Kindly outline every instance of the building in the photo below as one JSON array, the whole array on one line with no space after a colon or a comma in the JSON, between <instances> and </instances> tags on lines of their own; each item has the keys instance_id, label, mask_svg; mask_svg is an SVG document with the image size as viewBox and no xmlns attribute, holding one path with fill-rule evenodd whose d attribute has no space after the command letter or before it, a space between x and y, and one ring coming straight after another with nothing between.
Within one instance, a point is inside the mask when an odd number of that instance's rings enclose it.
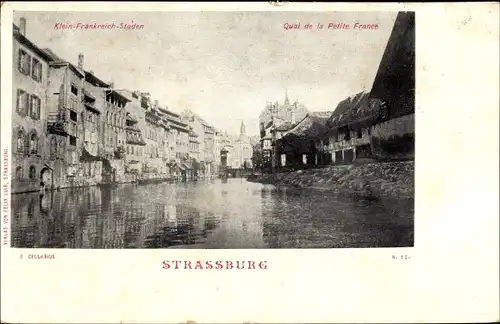
<instances>
[{"instance_id":1,"label":"building","mask_svg":"<svg viewBox=\"0 0 500 324\"><path fill-rule=\"evenodd\" d=\"M217 174L219 174L228 168L232 168L233 164L232 160L233 160L234 147L233 143L233 139L229 136L227 132L224 132L220 130L215 130L215 141L214 139L215 151L216 170Z\"/></svg>"},{"instance_id":2,"label":"building","mask_svg":"<svg viewBox=\"0 0 500 324\"><path fill-rule=\"evenodd\" d=\"M275 164L278 168L288 167L286 168L300 168L304 166L312 166L320 164L324 160L323 155L320 150L316 147L315 143L324 136L327 129L326 124L332 112L328 111L325 112L313 112L309 113L293 127L283 133L279 132L278 136L275 136L275 148L273 156Z\"/></svg>"},{"instance_id":3,"label":"building","mask_svg":"<svg viewBox=\"0 0 500 324\"><path fill-rule=\"evenodd\" d=\"M198 172L200 168L200 143L198 139L199 137L190 127L189 136L189 162L191 166L192 171L192 175L193 179L198 177Z\"/></svg>"},{"instance_id":4,"label":"building","mask_svg":"<svg viewBox=\"0 0 500 324\"><path fill-rule=\"evenodd\" d=\"M125 173L133 173L139 175L143 174L144 166L144 160L146 143L144 137L143 131L146 125L145 118L145 110L141 107L140 94L138 91L132 91L124 89L115 90L130 101L126 104L126 143L125 166Z\"/></svg>"},{"instance_id":5,"label":"building","mask_svg":"<svg viewBox=\"0 0 500 324\"><path fill-rule=\"evenodd\" d=\"M126 163L125 170L126 173L135 173L139 175L142 173L143 155L143 151L146 144L142 136L141 130L137 127L138 121L135 117L128 113L126 120L126 154L125 159Z\"/></svg>"},{"instance_id":6,"label":"building","mask_svg":"<svg viewBox=\"0 0 500 324\"><path fill-rule=\"evenodd\" d=\"M159 140L159 129L163 127L162 116L155 106L150 102L149 94L143 93L141 99L141 105L145 110L145 121L144 136L146 144L146 154L144 158L144 173L157 174L166 173L166 164L160 156L158 148L158 142L161 138Z\"/></svg>"},{"instance_id":7,"label":"building","mask_svg":"<svg viewBox=\"0 0 500 324\"><path fill-rule=\"evenodd\" d=\"M47 163L53 172L47 174L52 176L51 181L55 187L70 187L83 186L95 183L99 178L92 180L88 178L89 173L100 177L100 165L91 161L80 162L84 146L84 120L85 113L83 92L86 72L68 61L62 59L49 49L43 50L52 57L52 61L49 65L50 67L47 102L47 131L49 135L47 139L49 147L49 159Z\"/></svg>"},{"instance_id":8,"label":"building","mask_svg":"<svg viewBox=\"0 0 500 324\"><path fill-rule=\"evenodd\" d=\"M49 63L52 62L52 58L30 41L25 35L26 27L26 20L22 17L19 26L13 26L13 60L14 64L13 75L13 97L14 101L12 115L12 148L12 193L39 190L40 182L45 171L51 169L44 163L47 158L45 145L46 141L47 103L47 92L49 76ZM47 179L49 187L51 184L51 179ZM63 155L66 151L58 151Z\"/></svg>"},{"instance_id":9,"label":"building","mask_svg":"<svg viewBox=\"0 0 500 324\"><path fill-rule=\"evenodd\" d=\"M200 175L202 176L209 177L214 175L216 171L215 164L215 148L215 128L209 124L203 119L199 116L190 110L187 110L182 113L182 117L186 120L189 125L190 129L196 134L197 134L200 142Z\"/></svg>"},{"instance_id":10,"label":"building","mask_svg":"<svg viewBox=\"0 0 500 324\"><path fill-rule=\"evenodd\" d=\"M119 92L113 88L113 84L111 84L109 89L104 89L105 93L105 115L103 115L102 132L101 136L103 144L103 149L104 157L109 160L111 166L110 173L104 168L104 181L121 182L128 182L126 174L125 176L126 134L126 119L127 115L126 106L130 100Z\"/></svg>"},{"instance_id":11,"label":"building","mask_svg":"<svg viewBox=\"0 0 500 324\"><path fill-rule=\"evenodd\" d=\"M234 148L232 162L232 167L236 169L248 169L252 168L252 162L253 150L251 140L246 134L245 124L242 121L240 128L240 135L234 143Z\"/></svg>"},{"instance_id":12,"label":"building","mask_svg":"<svg viewBox=\"0 0 500 324\"><path fill-rule=\"evenodd\" d=\"M308 112L308 109L302 104L297 101L292 103L289 99L287 91L285 94L285 98L283 103L278 103L278 101L272 102L267 102L265 109L261 113L259 117L259 123L261 132L265 130L266 126L270 123L276 126L283 124L289 124L294 125L298 121L303 119Z\"/></svg>"},{"instance_id":13,"label":"building","mask_svg":"<svg viewBox=\"0 0 500 324\"><path fill-rule=\"evenodd\" d=\"M371 98L382 101L380 117L373 129L372 136L371 154L379 160L406 159L414 160L415 134L415 12L399 12L379 66L370 94Z\"/></svg>"},{"instance_id":14,"label":"building","mask_svg":"<svg viewBox=\"0 0 500 324\"><path fill-rule=\"evenodd\" d=\"M164 115L169 128L168 141L170 150L168 162L169 162L170 176L176 179L185 179L192 176L191 171L192 168L190 164L189 154L190 148L190 128L187 122L184 121L181 115L162 107L160 110Z\"/></svg>"},{"instance_id":15,"label":"building","mask_svg":"<svg viewBox=\"0 0 500 324\"><path fill-rule=\"evenodd\" d=\"M361 92L351 97L347 98L339 103L327 122L328 130L322 140L317 142L317 147L322 151L328 153L332 164L347 164L351 163L359 157L364 157L368 158L370 155L371 137L372 129L378 118L379 114L380 101L376 100L370 99L370 93L366 92Z\"/></svg>"},{"instance_id":16,"label":"building","mask_svg":"<svg viewBox=\"0 0 500 324\"><path fill-rule=\"evenodd\" d=\"M321 142L317 141L317 146L330 154L332 164L347 164L357 161L378 161L405 160L414 158L414 91L415 83L414 66L415 54L414 13L400 12L397 17L372 87L371 92L361 92L340 102L327 123L328 131Z\"/></svg>"}]
</instances>

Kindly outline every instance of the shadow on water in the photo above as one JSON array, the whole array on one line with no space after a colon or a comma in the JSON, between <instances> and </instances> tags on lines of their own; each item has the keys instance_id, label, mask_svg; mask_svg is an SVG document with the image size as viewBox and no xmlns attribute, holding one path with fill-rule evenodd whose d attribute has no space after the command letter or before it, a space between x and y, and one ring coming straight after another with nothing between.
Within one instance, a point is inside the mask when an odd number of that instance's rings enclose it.
<instances>
[{"instance_id":1,"label":"shadow on water","mask_svg":"<svg viewBox=\"0 0 500 324\"><path fill-rule=\"evenodd\" d=\"M273 186L247 182L242 179L225 179L221 181L210 180L179 184L124 185L115 187L95 187L49 192L42 196L36 193L12 195L11 235L13 247L42 248L78 248L91 249L192 247L207 248L312 248L413 246L413 201L392 200L368 201L352 197L344 197L328 192L318 192L293 188L277 188Z\"/></svg>"}]
</instances>

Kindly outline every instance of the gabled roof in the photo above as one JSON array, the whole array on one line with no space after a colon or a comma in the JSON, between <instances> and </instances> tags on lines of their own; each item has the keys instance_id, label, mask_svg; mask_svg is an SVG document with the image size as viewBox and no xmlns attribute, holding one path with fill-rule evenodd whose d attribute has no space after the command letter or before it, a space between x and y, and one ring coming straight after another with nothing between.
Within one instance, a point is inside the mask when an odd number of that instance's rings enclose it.
<instances>
[{"instance_id":1,"label":"gabled roof","mask_svg":"<svg viewBox=\"0 0 500 324\"><path fill-rule=\"evenodd\" d=\"M327 129L326 124L332 112L328 111L326 112L313 112L309 113L298 123L294 127L283 134L283 137L293 135L300 137L312 139L320 137L325 133Z\"/></svg>"},{"instance_id":2,"label":"gabled roof","mask_svg":"<svg viewBox=\"0 0 500 324\"><path fill-rule=\"evenodd\" d=\"M399 12L396 19L375 77L371 91L372 97L390 101L394 94L404 91L412 91L415 87L415 12Z\"/></svg>"},{"instance_id":3,"label":"gabled roof","mask_svg":"<svg viewBox=\"0 0 500 324\"><path fill-rule=\"evenodd\" d=\"M20 32L19 27L14 24L13 25L13 37L21 43L28 47L29 48L39 56L43 59L49 62L53 61L53 58L36 45L32 42L24 35Z\"/></svg>"},{"instance_id":4,"label":"gabled roof","mask_svg":"<svg viewBox=\"0 0 500 324\"><path fill-rule=\"evenodd\" d=\"M84 76L85 78L85 71L81 70L71 63L61 58L55 54L52 50L48 48L45 48L41 51L44 51L50 58L51 56L51 61L49 64L50 66L57 67L66 66L70 68L75 74L77 74L83 78Z\"/></svg>"},{"instance_id":5,"label":"gabled roof","mask_svg":"<svg viewBox=\"0 0 500 324\"><path fill-rule=\"evenodd\" d=\"M360 92L354 96L346 99L339 103L339 104L326 123L327 128L336 129L348 125L356 124L357 123L371 120L378 117L379 109L381 102L380 100L370 99L370 93L366 92Z\"/></svg>"}]
</instances>

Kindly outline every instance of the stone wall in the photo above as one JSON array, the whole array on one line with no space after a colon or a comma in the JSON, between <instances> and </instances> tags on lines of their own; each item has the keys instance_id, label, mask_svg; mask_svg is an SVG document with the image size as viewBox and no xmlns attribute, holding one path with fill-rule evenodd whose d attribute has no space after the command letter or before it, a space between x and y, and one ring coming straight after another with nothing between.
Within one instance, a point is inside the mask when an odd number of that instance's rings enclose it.
<instances>
[{"instance_id":1,"label":"stone wall","mask_svg":"<svg viewBox=\"0 0 500 324\"><path fill-rule=\"evenodd\" d=\"M381 123L374 126L372 132L371 144L373 156L379 160L395 160L414 159L415 133L415 121L414 114L410 114Z\"/></svg>"},{"instance_id":2,"label":"stone wall","mask_svg":"<svg viewBox=\"0 0 500 324\"><path fill-rule=\"evenodd\" d=\"M266 174L250 177L249 181L271 184L278 186L289 186L299 188L306 188L335 191L340 193L357 194L364 196L386 197L402 199L412 199L414 196L414 161L406 162L376 163L356 165L347 165L296 171L287 173Z\"/></svg>"}]
</instances>

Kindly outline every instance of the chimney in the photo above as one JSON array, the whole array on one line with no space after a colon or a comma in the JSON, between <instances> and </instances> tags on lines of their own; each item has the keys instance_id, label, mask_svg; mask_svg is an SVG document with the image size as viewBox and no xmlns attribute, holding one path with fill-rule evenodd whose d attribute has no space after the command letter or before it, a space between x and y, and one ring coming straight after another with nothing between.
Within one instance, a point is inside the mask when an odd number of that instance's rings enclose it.
<instances>
[{"instance_id":1,"label":"chimney","mask_svg":"<svg viewBox=\"0 0 500 324\"><path fill-rule=\"evenodd\" d=\"M78 68L83 70L84 60L84 56L81 52L78 56Z\"/></svg>"},{"instance_id":2,"label":"chimney","mask_svg":"<svg viewBox=\"0 0 500 324\"><path fill-rule=\"evenodd\" d=\"M108 85L109 83L109 88L112 89L114 88L114 82L113 81L109 81Z\"/></svg>"},{"instance_id":3,"label":"chimney","mask_svg":"<svg viewBox=\"0 0 500 324\"><path fill-rule=\"evenodd\" d=\"M25 36L26 34L26 19L23 17L20 18L20 22L19 29L21 34Z\"/></svg>"},{"instance_id":4,"label":"chimney","mask_svg":"<svg viewBox=\"0 0 500 324\"><path fill-rule=\"evenodd\" d=\"M154 104L155 108L159 106L159 104L158 100L154 100Z\"/></svg>"}]
</instances>

